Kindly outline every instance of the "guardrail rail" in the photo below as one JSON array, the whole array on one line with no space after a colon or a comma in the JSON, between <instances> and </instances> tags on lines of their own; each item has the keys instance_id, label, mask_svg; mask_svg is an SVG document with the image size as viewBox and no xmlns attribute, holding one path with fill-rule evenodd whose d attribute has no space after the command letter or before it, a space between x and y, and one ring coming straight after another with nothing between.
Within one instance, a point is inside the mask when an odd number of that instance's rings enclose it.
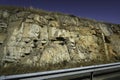
<instances>
[{"instance_id":1,"label":"guardrail rail","mask_svg":"<svg viewBox=\"0 0 120 80\"><path fill-rule=\"evenodd\" d=\"M31 78L35 77L39 77L39 80L45 80L43 79L47 80L46 79L58 78L68 76L72 76L73 75L87 73L91 73L90 78L90 80L93 80L93 73L96 72L109 69L113 69L120 68L120 62L116 62L118 63L103 64L99 65L95 65L83 67L74 68L66 69L57 70L49 71L40 72L32 73L21 74L15 75L3 76L5 75L1 76L0 75L0 80L14 80L18 79L16 80L23 79Z\"/></svg>"}]
</instances>

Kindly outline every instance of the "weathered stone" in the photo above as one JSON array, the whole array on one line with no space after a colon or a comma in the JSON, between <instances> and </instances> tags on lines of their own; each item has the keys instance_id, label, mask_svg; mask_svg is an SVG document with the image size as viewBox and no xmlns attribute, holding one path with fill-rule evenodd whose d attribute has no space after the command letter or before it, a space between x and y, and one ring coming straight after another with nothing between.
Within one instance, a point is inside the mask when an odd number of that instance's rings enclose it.
<instances>
[{"instance_id":1,"label":"weathered stone","mask_svg":"<svg viewBox=\"0 0 120 80\"><path fill-rule=\"evenodd\" d=\"M9 13L6 11L4 11L3 14L3 18L8 18L9 17Z\"/></svg>"},{"instance_id":2,"label":"weathered stone","mask_svg":"<svg viewBox=\"0 0 120 80\"><path fill-rule=\"evenodd\" d=\"M7 24L5 23L0 23L0 28L7 28Z\"/></svg>"},{"instance_id":3,"label":"weathered stone","mask_svg":"<svg viewBox=\"0 0 120 80\"><path fill-rule=\"evenodd\" d=\"M79 63L84 62L86 63L94 60L96 62L101 61L105 61L106 62L110 60L119 60L120 56L120 38L119 33L120 29L120 25L103 23L98 22L86 19L82 19L78 17L72 15L68 15L52 13L42 12L38 13L38 11L33 13L31 10L26 11L22 10L24 11L18 9L17 11L5 10L0 10L0 52L0 63L4 62L7 64L14 62L16 63L17 62L21 64L32 66L42 67L46 65L59 64L64 65L67 63Z\"/></svg>"},{"instance_id":4,"label":"weathered stone","mask_svg":"<svg viewBox=\"0 0 120 80\"><path fill-rule=\"evenodd\" d=\"M31 14L27 17L30 19L33 19L35 16L35 14Z\"/></svg>"},{"instance_id":5,"label":"weathered stone","mask_svg":"<svg viewBox=\"0 0 120 80\"><path fill-rule=\"evenodd\" d=\"M48 32L48 27L46 26L42 27L41 26L40 33L39 32L40 36L39 36L41 40L48 40L49 35Z\"/></svg>"},{"instance_id":6,"label":"weathered stone","mask_svg":"<svg viewBox=\"0 0 120 80\"><path fill-rule=\"evenodd\" d=\"M21 11L19 12L15 15L19 18L27 17L26 16L28 13L29 15L29 12Z\"/></svg>"},{"instance_id":7,"label":"weathered stone","mask_svg":"<svg viewBox=\"0 0 120 80\"><path fill-rule=\"evenodd\" d=\"M40 15L39 20L40 25L44 26L42 25L47 25L48 24L48 20L43 16L41 16Z\"/></svg>"},{"instance_id":8,"label":"weathered stone","mask_svg":"<svg viewBox=\"0 0 120 80\"><path fill-rule=\"evenodd\" d=\"M52 64L58 63L64 61L69 61L70 59L70 57L66 46L62 46L57 44L51 44L50 47L45 49L42 56L41 55L41 60L40 60L42 65L49 64L49 63Z\"/></svg>"},{"instance_id":9,"label":"weathered stone","mask_svg":"<svg viewBox=\"0 0 120 80\"><path fill-rule=\"evenodd\" d=\"M35 16L33 17L35 21L41 22L40 21L40 16L36 14L37 15L33 15Z\"/></svg>"},{"instance_id":10,"label":"weathered stone","mask_svg":"<svg viewBox=\"0 0 120 80\"><path fill-rule=\"evenodd\" d=\"M3 43L6 38L7 35L4 33L0 33L0 43Z\"/></svg>"},{"instance_id":11,"label":"weathered stone","mask_svg":"<svg viewBox=\"0 0 120 80\"><path fill-rule=\"evenodd\" d=\"M102 31L106 36L110 36L111 34L111 32L110 32L108 27L104 24L100 24L102 25L100 27Z\"/></svg>"},{"instance_id":12,"label":"weathered stone","mask_svg":"<svg viewBox=\"0 0 120 80\"><path fill-rule=\"evenodd\" d=\"M26 19L26 22L28 23L32 23L35 22L31 19Z\"/></svg>"},{"instance_id":13,"label":"weathered stone","mask_svg":"<svg viewBox=\"0 0 120 80\"><path fill-rule=\"evenodd\" d=\"M49 24L49 26L54 27L59 27L59 23L56 21L50 21Z\"/></svg>"}]
</instances>

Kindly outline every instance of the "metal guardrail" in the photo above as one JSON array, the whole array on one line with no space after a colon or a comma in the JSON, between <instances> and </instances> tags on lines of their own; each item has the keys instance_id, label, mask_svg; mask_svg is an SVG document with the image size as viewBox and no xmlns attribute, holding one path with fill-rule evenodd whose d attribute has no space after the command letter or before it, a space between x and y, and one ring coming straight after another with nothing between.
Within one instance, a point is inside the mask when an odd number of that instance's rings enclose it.
<instances>
[{"instance_id":1,"label":"metal guardrail","mask_svg":"<svg viewBox=\"0 0 120 80\"><path fill-rule=\"evenodd\" d=\"M56 70L50 71L40 72L32 73L22 74L14 75L4 76L0 76L0 80L14 80L30 78L39 77L39 80L49 79L62 77L76 75L76 74L91 73L90 77L91 75L90 80L94 79L93 78L93 73L96 72L104 70L113 69L120 68L120 62L115 63L106 64L96 65L90 66L75 68L66 69Z\"/></svg>"}]
</instances>

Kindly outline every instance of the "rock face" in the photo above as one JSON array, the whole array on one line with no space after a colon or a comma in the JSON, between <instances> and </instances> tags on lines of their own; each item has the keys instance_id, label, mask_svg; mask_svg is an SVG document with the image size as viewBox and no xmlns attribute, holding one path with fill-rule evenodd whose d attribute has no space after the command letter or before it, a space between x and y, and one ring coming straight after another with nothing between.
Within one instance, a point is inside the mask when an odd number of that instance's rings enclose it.
<instances>
[{"instance_id":1,"label":"rock face","mask_svg":"<svg viewBox=\"0 0 120 80\"><path fill-rule=\"evenodd\" d=\"M28 10L22 9L24 10L18 9L0 9L0 61L1 65L5 66L6 64L15 63L15 64L19 63L27 65L41 66L49 64L55 64L63 62L74 62L72 63L79 62L88 62L94 60L102 61L116 59L116 60L120 60L120 25L116 24L104 23L86 19L84 19L71 15L67 15L58 13L46 12L32 10Z\"/></svg>"}]
</instances>

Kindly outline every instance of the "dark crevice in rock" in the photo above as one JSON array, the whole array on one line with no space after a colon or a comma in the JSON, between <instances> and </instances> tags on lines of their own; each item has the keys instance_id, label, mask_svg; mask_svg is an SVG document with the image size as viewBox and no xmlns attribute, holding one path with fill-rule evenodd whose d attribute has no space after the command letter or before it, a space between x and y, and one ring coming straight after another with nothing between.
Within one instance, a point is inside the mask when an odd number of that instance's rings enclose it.
<instances>
[{"instance_id":1,"label":"dark crevice in rock","mask_svg":"<svg viewBox=\"0 0 120 80\"><path fill-rule=\"evenodd\" d=\"M58 43L63 46L64 45L66 44L63 42L62 43Z\"/></svg>"},{"instance_id":2,"label":"dark crevice in rock","mask_svg":"<svg viewBox=\"0 0 120 80\"><path fill-rule=\"evenodd\" d=\"M42 43L42 47L43 46L47 43Z\"/></svg>"},{"instance_id":3,"label":"dark crevice in rock","mask_svg":"<svg viewBox=\"0 0 120 80\"><path fill-rule=\"evenodd\" d=\"M4 43L0 42L0 46L1 45Z\"/></svg>"},{"instance_id":4,"label":"dark crevice in rock","mask_svg":"<svg viewBox=\"0 0 120 80\"><path fill-rule=\"evenodd\" d=\"M55 38L59 41L64 41L67 40L63 38L65 37L57 37Z\"/></svg>"},{"instance_id":5,"label":"dark crevice in rock","mask_svg":"<svg viewBox=\"0 0 120 80\"><path fill-rule=\"evenodd\" d=\"M24 53L26 56L31 54L29 53Z\"/></svg>"},{"instance_id":6,"label":"dark crevice in rock","mask_svg":"<svg viewBox=\"0 0 120 80\"><path fill-rule=\"evenodd\" d=\"M25 41L26 44L30 42L26 41Z\"/></svg>"},{"instance_id":7,"label":"dark crevice in rock","mask_svg":"<svg viewBox=\"0 0 120 80\"><path fill-rule=\"evenodd\" d=\"M111 43L110 38L106 36L105 37L105 42L107 43Z\"/></svg>"},{"instance_id":8,"label":"dark crevice in rock","mask_svg":"<svg viewBox=\"0 0 120 80\"><path fill-rule=\"evenodd\" d=\"M6 56L10 56L10 54L11 53L7 52Z\"/></svg>"},{"instance_id":9,"label":"dark crevice in rock","mask_svg":"<svg viewBox=\"0 0 120 80\"><path fill-rule=\"evenodd\" d=\"M33 42L35 42L35 43L39 41L36 39L34 39Z\"/></svg>"},{"instance_id":10,"label":"dark crevice in rock","mask_svg":"<svg viewBox=\"0 0 120 80\"><path fill-rule=\"evenodd\" d=\"M52 42L56 41L56 39L51 39L51 43Z\"/></svg>"}]
</instances>

